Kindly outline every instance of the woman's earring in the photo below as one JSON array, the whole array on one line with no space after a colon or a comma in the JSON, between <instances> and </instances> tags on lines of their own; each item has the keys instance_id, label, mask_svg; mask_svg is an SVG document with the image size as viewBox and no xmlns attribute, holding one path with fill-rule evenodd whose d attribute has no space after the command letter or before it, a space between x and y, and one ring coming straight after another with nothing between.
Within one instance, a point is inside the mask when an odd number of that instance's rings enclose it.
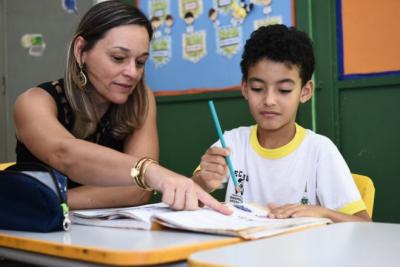
<instances>
[{"instance_id":1,"label":"woman's earring","mask_svg":"<svg viewBox=\"0 0 400 267\"><path fill-rule=\"evenodd\" d=\"M84 87L85 85L86 87L87 82L87 78L84 72L83 73L83 68L84 67L80 66L80 74L79 72L80 78L80 86L83 91Z\"/></svg>"}]
</instances>

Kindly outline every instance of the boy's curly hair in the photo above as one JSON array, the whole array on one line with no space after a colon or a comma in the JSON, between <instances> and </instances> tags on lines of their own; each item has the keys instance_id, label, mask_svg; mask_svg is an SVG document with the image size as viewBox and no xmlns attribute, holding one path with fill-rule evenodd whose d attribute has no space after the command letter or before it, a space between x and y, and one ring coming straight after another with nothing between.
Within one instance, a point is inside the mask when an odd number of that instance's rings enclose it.
<instances>
[{"instance_id":1,"label":"boy's curly hair","mask_svg":"<svg viewBox=\"0 0 400 267\"><path fill-rule=\"evenodd\" d=\"M253 66L263 59L269 59L273 61L291 64L299 67L301 81L303 86L310 80L314 69L315 61L312 43L307 34L292 27L288 27L284 25L278 24L276 25L262 26L251 34L251 36L246 42L240 65L242 73L242 80L246 82L249 68Z\"/></svg>"}]
</instances>

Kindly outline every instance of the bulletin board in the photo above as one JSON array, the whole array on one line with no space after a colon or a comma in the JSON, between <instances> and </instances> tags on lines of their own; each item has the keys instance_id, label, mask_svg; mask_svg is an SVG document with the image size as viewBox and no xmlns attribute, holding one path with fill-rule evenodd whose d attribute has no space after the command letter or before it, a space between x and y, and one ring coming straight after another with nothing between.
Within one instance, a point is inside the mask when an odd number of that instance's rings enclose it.
<instances>
[{"instance_id":1,"label":"bulletin board","mask_svg":"<svg viewBox=\"0 0 400 267\"><path fill-rule=\"evenodd\" d=\"M139 7L146 15L152 23L154 31L153 39L150 46L150 57L146 65L146 80L150 88L158 95L170 95L194 93L200 93L205 91L238 89L241 78L240 63L242 50L245 42L249 37L252 31L263 25L274 24L284 24L290 26L294 23L293 0L143 0L138 1Z\"/></svg>"},{"instance_id":2,"label":"bulletin board","mask_svg":"<svg viewBox=\"0 0 400 267\"><path fill-rule=\"evenodd\" d=\"M398 32L400 28L400 1L396 0L337 0L338 43L339 79L350 79L357 78L400 74L400 35Z\"/></svg>"}]
</instances>

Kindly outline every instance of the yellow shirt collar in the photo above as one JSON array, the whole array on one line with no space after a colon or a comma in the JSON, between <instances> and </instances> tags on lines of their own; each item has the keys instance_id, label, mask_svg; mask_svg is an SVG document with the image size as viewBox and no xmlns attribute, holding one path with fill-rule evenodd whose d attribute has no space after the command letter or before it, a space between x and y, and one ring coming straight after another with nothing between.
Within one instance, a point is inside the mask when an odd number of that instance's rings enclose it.
<instances>
[{"instance_id":1,"label":"yellow shirt collar","mask_svg":"<svg viewBox=\"0 0 400 267\"><path fill-rule=\"evenodd\" d=\"M256 152L258 154L262 157L270 159L276 159L284 157L288 155L297 149L301 144L305 136L306 130L302 127L296 123L295 128L296 132L294 138L287 144L281 147L273 149L267 149L261 146L258 140L257 135L257 131L258 125L253 126L251 130L250 141L251 145Z\"/></svg>"}]
</instances>

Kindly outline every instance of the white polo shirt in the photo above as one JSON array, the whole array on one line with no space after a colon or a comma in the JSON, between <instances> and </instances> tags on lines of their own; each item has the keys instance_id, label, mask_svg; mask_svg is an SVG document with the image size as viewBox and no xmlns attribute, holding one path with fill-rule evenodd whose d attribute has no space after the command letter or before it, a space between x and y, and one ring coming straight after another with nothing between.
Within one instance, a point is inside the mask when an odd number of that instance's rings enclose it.
<instances>
[{"instance_id":1,"label":"white polo shirt","mask_svg":"<svg viewBox=\"0 0 400 267\"><path fill-rule=\"evenodd\" d=\"M248 127L241 127L225 132L224 136L227 146L231 148L231 161L242 191L236 196L233 183L229 178L226 196L226 201L240 197L246 202L253 202L263 205L272 202L278 204L300 203L303 197L308 198L308 203L321 206L348 214L353 214L367 209L355 184L348 166L338 150L331 140L324 136L315 133L296 124L296 135L287 145L274 149L265 149L259 143L257 137L257 125ZM219 140L212 146L220 146Z\"/></svg>"}]
</instances>

